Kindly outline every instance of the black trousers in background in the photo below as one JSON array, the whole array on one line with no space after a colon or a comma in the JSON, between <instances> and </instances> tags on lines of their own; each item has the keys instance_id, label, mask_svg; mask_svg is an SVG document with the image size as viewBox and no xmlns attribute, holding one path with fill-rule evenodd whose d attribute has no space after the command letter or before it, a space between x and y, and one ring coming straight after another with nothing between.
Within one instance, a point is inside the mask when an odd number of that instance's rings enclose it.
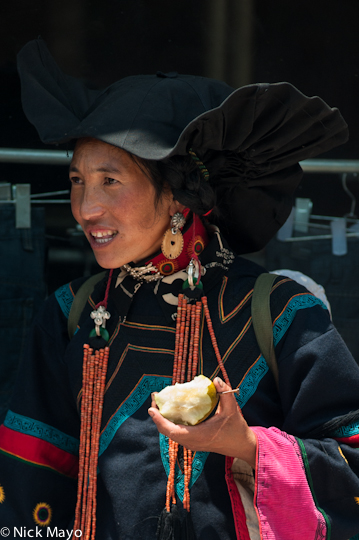
<instances>
[{"instance_id":1,"label":"black trousers in background","mask_svg":"<svg viewBox=\"0 0 359 540\"><path fill-rule=\"evenodd\" d=\"M348 238L348 254L341 256L332 255L332 247L331 240L318 240L285 242L273 239L266 248L266 260L265 265L268 270L286 269L299 271L311 278L319 284L323 286L331 306L333 321L355 359L359 364L359 239L353 238Z\"/></svg>"},{"instance_id":2,"label":"black trousers in background","mask_svg":"<svg viewBox=\"0 0 359 540\"><path fill-rule=\"evenodd\" d=\"M11 206L0 203L0 423L2 423L9 404L19 362L22 356L26 354L26 342L27 334L35 313L45 299L46 291L44 276L45 236L44 209L40 208L32 208L31 217L32 224L31 229L15 229L15 208Z\"/></svg>"}]
</instances>

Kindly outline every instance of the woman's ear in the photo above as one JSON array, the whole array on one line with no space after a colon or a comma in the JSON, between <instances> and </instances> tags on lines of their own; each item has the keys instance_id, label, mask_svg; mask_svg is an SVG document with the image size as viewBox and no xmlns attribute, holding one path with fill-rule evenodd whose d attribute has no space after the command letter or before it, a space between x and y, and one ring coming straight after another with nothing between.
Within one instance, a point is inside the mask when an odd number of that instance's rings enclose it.
<instances>
[{"instance_id":1,"label":"woman's ear","mask_svg":"<svg viewBox=\"0 0 359 540\"><path fill-rule=\"evenodd\" d=\"M175 200L173 200L169 208L169 212L171 217L176 213L178 212L182 213L186 207L186 206L182 204Z\"/></svg>"}]
</instances>

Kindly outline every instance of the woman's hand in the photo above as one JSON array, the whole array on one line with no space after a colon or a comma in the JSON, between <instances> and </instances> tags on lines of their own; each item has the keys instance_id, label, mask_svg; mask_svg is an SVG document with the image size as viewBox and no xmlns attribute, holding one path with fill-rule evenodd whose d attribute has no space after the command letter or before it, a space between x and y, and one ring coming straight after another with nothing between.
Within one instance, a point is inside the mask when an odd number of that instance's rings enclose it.
<instances>
[{"instance_id":1,"label":"woman's hand","mask_svg":"<svg viewBox=\"0 0 359 540\"><path fill-rule=\"evenodd\" d=\"M193 451L202 451L213 452L233 457L237 457L247 462L254 469L256 462L256 449L257 443L255 434L248 426L244 418L233 394L220 394L219 404L215 414L209 419L195 426L176 425L163 417L160 413L153 399L149 411L148 411L160 432L180 444ZM218 377L213 381L218 392L223 392L231 388Z\"/></svg>"}]
</instances>

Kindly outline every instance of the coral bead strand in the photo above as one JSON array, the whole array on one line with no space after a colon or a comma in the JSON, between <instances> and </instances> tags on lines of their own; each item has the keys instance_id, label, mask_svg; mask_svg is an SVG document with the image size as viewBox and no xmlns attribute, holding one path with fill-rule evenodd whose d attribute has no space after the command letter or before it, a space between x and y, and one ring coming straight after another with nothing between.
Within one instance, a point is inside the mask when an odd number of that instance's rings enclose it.
<instances>
[{"instance_id":1,"label":"coral bead strand","mask_svg":"<svg viewBox=\"0 0 359 540\"><path fill-rule=\"evenodd\" d=\"M177 460L179 445L177 442L174 442L173 464L172 483L172 503L175 504L176 504L175 485L175 468Z\"/></svg>"},{"instance_id":2,"label":"coral bead strand","mask_svg":"<svg viewBox=\"0 0 359 540\"><path fill-rule=\"evenodd\" d=\"M175 344L174 359L173 372L172 385L173 383L174 385L177 380L178 364L178 355L180 335L181 318L182 310L183 294L179 294L178 299L177 316L176 323Z\"/></svg>"},{"instance_id":3,"label":"coral bead strand","mask_svg":"<svg viewBox=\"0 0 359 540\"><path fill-rule=\"evenodd\" d=\"M88 506L88 481L89 469L90 447L91 425L90 425L92 413L93 382L93 360L92 349L89 349L88 354L88 358L86 374L86 378L83 386L84 390L84 397L86 410L85 411L85 415L83 419L85 430L85 444L84 461L83 484L84 485L83 494L80 529L85 532L86 516L86 510Z\"/></svg>"},{"instance_id":4,"label":"coral bead strand","mask_svg":"<svg viewBox=\"0 0 359 540\"><path fill-rule=\"evenodd\" d=\"M96 510L96 498L97 476L97 464L96 441L98 426L98 416L99 402L100 382L99 377L100 367L100 363L103 357L103 351L96 351L94 361L94 384L93 407L92 421L91 438L90 466L89 479L89 489L88 498L90 502L89 508L87 510L87 535L84 540L90 538L91 527L92 529L91 539L94 537L93 530L93 515Z\"/></svg>"},{"instance_id":5,"label":"coral bead strand","mask_svg":"<svg viewBox=\"0 0 359 540\"><path fill-rule=\"evenodd\" d=\"M191 473L191 468L189 460L189 452L190 452L187 448L183 448L184 456L184 493L183 504L184 508L188 511L190 510L190 502L189 485Z\"/></svg>"},{"instance_id":6,"label":"coral bead strand","mask_svg":"<svg viewBox=\"0 0 359 540\"><path fill-rule=\"evenodd\" d=\"M84 465L85 441L85 427L84 422L81 422L80 435L79 460L79 468L78 483L77 500L75 514L74 530L78 530L80 526L80 512L82 496L83 484L83 469ZM85 380L87 367L88 357L88 353L89 345L85 344L83 348L83 380ZM86 410L85 405L84 393L82 390L81 409L81 418L83 418Z\"/></svg>"},{"instance_id":7,"label":"coral bead strand","mask_svg":"<svg viewBox=\"0 0 359 540\"><path fill-rule=\"evenodd\" d=\"M178 361L178 365L177 376L175 382L180 382L181 378L182 368L183 357L184 347L185 322L186 320L186 308L187 302L185 298L184 297L182 306L181 323L180 327L179 346Z\"/></svg>"},{"instance_id":8,"label":"coral bead strand","mask_svg":"<svg viewBox=\"0 0 359 540\"><path fill-rule=\"evenodd\" d=\"M167 512L170 512L170 508L171 500L172 498L172 502L175 502L174 497L174 486L175 466L177 454L178 444L173 441L169 438L169 459L170 469L168 477L167 485L166 498L166 508Z\"/></svg>"},{"instance_id":9,"label":"coral bead strand","mask_svg":"<svg viewBox=\"0 0 359 540\"><path fill-rule=\"evenodd\" d=\"M89 463L87 498L87 504L85 510L86 515L85 522L85 531L83 536L84 540L89 540L91 533L92 511L93 507L94 491L93 457L93 439L96 419L97 391L98 368L99 362L99 354L96 350L95 353L92 357L92 365L91 367L93 376L92 409L90 419L90 431L88 435L90 440Z\"/></svg>"},{"instance_id":10,"label":"coral bead strand","mask_svg":"<svg viewBox=\"0 0 359 540\"><path fill-rule=\"evenodd\" d=\"M199 343L200 329L201 319L202 305L200 301L196 303L195 324L193 356L192 373L192 380L196 376L197 372L198 365L199 351Z\"/></svg>"},{"instance_id":11,"label":"coral bead strand","mask_svg":"<svg viewBox=\"0 0 359 540\"><path fill-rule=\"evenodd\" d=\"M190 325L190 321L191 307L192 306L188 305L186 306L185 317L184 335L183 342L183 350L182 367L181 372L180 383L184 383L185 381L186 371L187 359L189 335Z\"/></svg>"},{"instance_id":12,"label":"coral bead strand","mask_svg":"<svg viewBox=\"0 0 359 540\"><path fill-rule=\"evenodd\" d=\"M87 361L85 377L83 385L83 394L82 398L84 402L85 410L83 418L81 419L84 426L84 438L85 442L84 447L83 479L83 490L81 514L81 518L80 529L85 532L86 507L88 490L88 478L87 463L88 465L87 455L89 451L89 430L88 428L89 416L91 408L90 400L91 398L89 390L90 384L90 367L92 359L92 349L89 349L88 354L88 361Z\"/></svg>"},{"instance_id":13,"label":"coral bead strand","mask_svg":"<svg viewBox=\"0 0 359 540\"><path fill-rule=\"evenodd\" d=\"M195 304L191 304L191 322L190 337L189 350L188 357L187 378L187 382L188 382L193 379L192 374L193 352L194 344L195 322L195 318L196 308Z\"/></svg>"},{"instance_id":14,"label":"coral bead strand","mask_svg":"<svg viewBox=\"0 0 359 540\"><path fill-rule=\"evenodd\" d=\"M109 347L106 347L105 350L101 349L100 352L99 377L99 382L98 405L97 412L96 435L94 443L94 472L95 476L94 489L94 498L92 514L92 538L95 539L96 527L96 511L97 503L96 499L97 483L97 466L98 462L99 446L101 427L101 423L106 380L107 369L109 354Z\"/></svg>"},{"instance_id":15,"label":"coral bead strand","mask_svg":"<svg viewBox=\"0 0 359 540\"><path fill-rule=\"evenodd\" d=\"M220 369L221 369L223 377L227 385L231 387L231 385L220 354L212 323L208 307L207 301L207 297L203 296L202 298L202 302L204 309L207 324L211 339L212 343Z\"/></svg>"}]
</instances>

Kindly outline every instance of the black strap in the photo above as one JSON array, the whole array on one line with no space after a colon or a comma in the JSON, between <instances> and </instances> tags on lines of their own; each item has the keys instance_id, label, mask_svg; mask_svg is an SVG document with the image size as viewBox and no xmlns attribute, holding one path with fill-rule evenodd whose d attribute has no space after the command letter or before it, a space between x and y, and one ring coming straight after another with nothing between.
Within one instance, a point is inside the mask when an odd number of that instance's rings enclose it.
<instances>
[{"instance_id":1,"label":"black strap","mask_svg":"<svg viewBox=\"0 0 359 540\"><path fill-rule=\"evenodd\" d=\"M274 349L273 336L273 326L270 308L270 296L273 284L278 276L277 274L263 273L256 280L253 292L251 309L252 313L252 322L257 341L262 354L273 374L278 389L279 384L278 377L278 368Z\"/></svg>"},{"instance_id":2,"label":"black strap","mask_svg":"<svg viewBox=\"0 0 359 540\"><path fill-rule=\"evenodd\" d=\"M74 298L70 311L68 321L68 334L71 340L76 331L78 322L89 297L93 291L95 286L99 281L105 277L107 271L105 271L92 276L88 279L81 285Z\"/></svg>"}]
</instances>

